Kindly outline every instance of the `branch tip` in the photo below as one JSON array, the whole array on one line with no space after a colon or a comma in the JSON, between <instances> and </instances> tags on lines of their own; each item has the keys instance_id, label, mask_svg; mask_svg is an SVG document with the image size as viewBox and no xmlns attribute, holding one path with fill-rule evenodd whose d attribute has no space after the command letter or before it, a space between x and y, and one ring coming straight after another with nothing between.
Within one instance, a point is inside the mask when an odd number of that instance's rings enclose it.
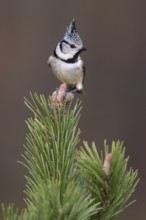
<instances>
[{"instance_id":1,"label":"branch tip","mask_svg":"<svg viewBox=\"0 0 146 220\"><path fill-rule=\"evenodd\" d=\"M112 153L110 153L106 155L105 158L103 168L106 175L107 176L109 176L110 172L110 166L112 159Z\"/></svg>"},{"instance_id":2,"label":"branch tip","mask_svg":"<svg viewBox=\"0 0 146 220\"><path fill-rule=\"evenodd\" d=\"M66 92L67 90L67 85L66 83L62 83L59 88L58 90L53 92L51 98L51 105L53 109L54 106L59 108L60 107L64 105L68 102L69 102L73 101L74 97L74 94L71 92Z\"/></svg>"}]
</instances>

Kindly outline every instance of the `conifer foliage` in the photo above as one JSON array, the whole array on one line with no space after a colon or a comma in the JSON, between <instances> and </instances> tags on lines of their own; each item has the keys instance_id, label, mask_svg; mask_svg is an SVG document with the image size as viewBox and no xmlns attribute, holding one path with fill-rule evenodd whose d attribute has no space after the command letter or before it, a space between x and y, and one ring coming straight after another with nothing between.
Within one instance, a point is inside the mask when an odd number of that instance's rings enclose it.
<instances>
[{"instance_id":1,"label":"conifer foliage","mask_svg":"<svg viewBox=\"0 0 146 220\"><path fill-rule=\"evenodd\" d=\"M134 190L138 182L137 171L127 168L128 157L125 157L125 148L121 141L113 142L111 148L105 142L104 150L99 153L93 141L91 147L85 141L82 148L77 148L79 141L80 130L78 127L78 122L80 117L81 107L81 102L77 101L74 105L64 103L64 105L59 107L51 106L50 98L46 99L43 95L37 95L38 94L31 95L31 101L25 99L25 103L34 115L26 121L29 131L26 137L26 141L25 150L23 156L25 162L21 162L27 169L29 174L26 178L25 200L26 206L25 210L20 211L10 204L9 206L2 205L3 215L3 220L91 220L113 220L125 208L133 202L127 203Z\"/></svg>"}]
</instances>

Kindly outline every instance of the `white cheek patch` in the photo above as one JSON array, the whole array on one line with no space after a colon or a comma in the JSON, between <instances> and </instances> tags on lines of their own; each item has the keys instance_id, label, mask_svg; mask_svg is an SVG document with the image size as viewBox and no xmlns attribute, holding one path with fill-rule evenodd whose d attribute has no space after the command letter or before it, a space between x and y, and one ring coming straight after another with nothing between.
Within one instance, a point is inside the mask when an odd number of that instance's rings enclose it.
<instances>
[{"instance_id":1,"label":"white cheek patch","mask_svg":"<svg viewBox=\"0 0 146 220\"><path fill-rule=\"evenodd\" d=\"M65 54L67 54L71 52L71 50L70 46L64 43L62 46L62 52Z\"/></svg>"},{"instance_id":2,"label":"white cheek patch","mask_svg":"<svg viewBox=\"0 0 146 220\"><path fill-rule=\"evenodd\" d=\"M56 48L56 53L59 58L63 60L65 60L72 59L77 52L77 50L71 50L71 48L68 52L67 54L67 52L65 53L62 52L60 48L60 44L58 44Z\"/></svg>"}]
</instances>

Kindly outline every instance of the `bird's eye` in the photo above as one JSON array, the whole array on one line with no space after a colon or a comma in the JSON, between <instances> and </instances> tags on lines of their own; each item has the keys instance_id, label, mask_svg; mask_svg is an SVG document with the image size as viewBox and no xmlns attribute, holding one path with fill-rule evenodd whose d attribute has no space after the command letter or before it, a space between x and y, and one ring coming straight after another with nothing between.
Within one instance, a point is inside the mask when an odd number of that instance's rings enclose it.
<instances>
[{"instance_id":1,"label":"bird's eye","mask_svg":"<svg viewBox=\"0 0 146 220\"><path fill-rule=\"evenodd\" d=\"M74 44L71 44L70 47L72 48L76 48Z\"/></svg>"}]
</instances>

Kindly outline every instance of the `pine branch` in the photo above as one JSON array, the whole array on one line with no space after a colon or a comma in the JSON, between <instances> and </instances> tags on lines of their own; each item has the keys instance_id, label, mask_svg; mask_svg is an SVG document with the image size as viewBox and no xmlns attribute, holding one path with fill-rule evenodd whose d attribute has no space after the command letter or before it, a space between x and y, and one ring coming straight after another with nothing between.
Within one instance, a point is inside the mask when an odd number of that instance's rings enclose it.
<instances>
[{"instance_id":1,"label":"pine branch","mask_svg":"<svg viewBox=\"0 0 146 220\"><path fill-rule=\"evenodd\" d=\"M61 182L56 180L57 181L52 181L51 180L49 184L41 184L38 186L38 190L35 189L35 194L32 195L35 196L31 199L31 203L28 204L29 213L33 214L32 215L31 219L46 220L60 219L75 220L73 219L80 220L89 219L89 217L97 212L97 205L93 203L93 200L89 197L91 196L86 196L86 191L82 189L82 187L78 183L73 181L69 182L66 188L63 192L61 186Z\"/></svg>"},{"instance_id":2,"label":"pine branch","mask_svg":"<svg viewBox=\"0 0 146 220\"><path fill-rule=\"evenodd\" d=\"M78 127L78 122L80 117L81 103L77 101L75 105L67 104L70 95L65 97L65 99L60 101L60 97L56 92L52 98L47 99L42 95L31 94L31 101L25 99L25 103L32 113L34 115L26 121L29 131L26 137L26 141L25 150L23 156L25 162L21 162L28 170L29 174L26 178L25 201L26 205L26 209L21 211L14 209L13 205L6 206L2 205L4 220L87 220L91 219L106 220L112 220L131 203L126 203L134 191L138 182L137 171L127 169L128 157L125 159L125 149L122 142L113 142L110 149L105 142L105 150L99 154L94 142L90 148L87 142L84 142L84 146L80 149L76 148L79 141L80 130ZM61 97L65 94L62 91Z\"/></svg>"},{"instance_id":3,"label":"pine branch","mask_svg":"<svg viewBox=\"0 0 146 220\"><path fill-rule=\"evenodd\" d=\"M90 195L85 198L85 189L82 189L79 183L72 183L74 174L75 159L76 151L76 146L79 141L79 129L77 129L77 125L81 108L78 102L72 110L71 105L52 109L49 100L47 102L43 95L39 97L36 93L33 98L32 95L33 105L26 99L26 104L35 115L34 119L30 118L27 122L30 133L27 136L27 143L25 147L26 150L23 156L26 161L25 165L28 169L31 176L27 177L26 194L27 195L26 202L28 209L28 213L31 213L33 219L66 219L70 220L79 219L87 219L97 211L97 204L93 204L93 200L89 199Z\"/></svg>"},{"instance_id":4,"label":"pine branch","mask_svg":"<svg viewBox=\"0 0 146 220\"><path fill-rule=\"evenodd\" d=\"M30 118L27 122L28 127L30 132L27 136L27 143L25 147L26 150L23 156L25 158L27 165L26 165L34 180L35 183L38 178L45 179L52 178L60 180L61 179L67 180L72 174L74 166L74 162L76 151L76 146L79 141L79 137L80 131L77 127L80 111L80 106L79 102L72 110L71 105L66 108L64 106L59 109L54 107L52 111L51 109L50 102L45 100L44 96L38 97L35 93L35 97L32 96L33 104L31 104L28 100L24 100L26 104L35 115L34 119Z\"/></svg>"},{"instance_id":5,"label":"pine branch","mask_svg":"<svg viewBox=\"0 0 146 220\"><path fill-rule=\"evenodd\" d=\"M2 203L3 218L3 220L18 220L27 219L23 216L25 216L25 210L22 210L20 213L19 209L14 209L14 205L12 204L8 204L10 205L6 206L3 204Z\"/></svg>"},{"instance_id":6,"label":"pine branch","mask_svg":"<svg viewBox=\"0 0 146 220\"><path fill-rule=\"evenodd\" d=\"M89 145L84 141L84 146L79 152L77 157L78 167L78 172L82 182L83 182L88 189L91 194L93 199L98 203L100 203L100 210L95 217L95 219L106 220L113 220L125 208L133 202L127 203L127 202L130 197L134 191L137 184L139 180L137 177L138 173L131 168L127 171L127 164L129 157L125 158L125 148L123 148L123 142L118 141L112 143L111 150L112 160L109 164L109 172L108 170L109 175L105 172L103 156L103 152L101 152L102 157L100 158L99 153L98 155L97 149L94 143L92 145L90 149ZM105 143L105 149L104 156L109 155L109 148Z\"/></svg>"}]
</instances>

